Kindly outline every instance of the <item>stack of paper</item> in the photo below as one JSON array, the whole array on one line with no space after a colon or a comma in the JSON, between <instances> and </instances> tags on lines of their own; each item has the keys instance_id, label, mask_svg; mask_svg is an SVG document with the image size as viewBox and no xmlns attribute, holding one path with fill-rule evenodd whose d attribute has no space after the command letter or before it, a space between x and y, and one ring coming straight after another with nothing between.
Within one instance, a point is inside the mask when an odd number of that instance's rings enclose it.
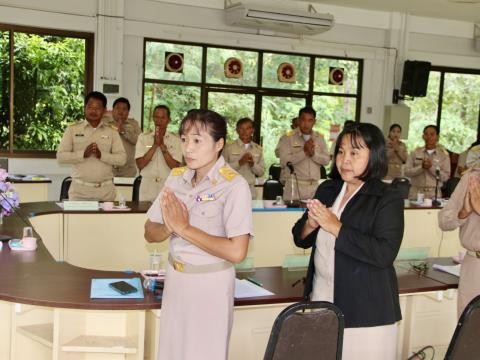
<instances>
[{"instance_id":1,"label":"stack of paper","mask_svg":"<svg viewBox=\"0 0 480 360\"><path fill-rule=\"evenodd\" d=\"M235 278L235 293L234 297L238 299L243 298L257 297L273 295L275 294L245 279L241 280Z\"/></svg>"},{"instance_id":2,"label":"stack of paper","mask_svg":"<svg viewBox=\"0 0 480 360\"><path fill-rule=\"evenodd\" d=\"M460 272L461 264L454 265L452 266L448 266L436 264L433 264L433 269L434 269L448 273L454 275L458 277L460 276Z\"/></svg>"},{"instance_id":3,"label":"stack of paper","mask_svg":"<svg viewBox=\"0 0 480 360\"><path fill-rule=\"evenodd\" d=\"M95 211L99 210L99 202L97 201L65 201L64 200L63 205L64 210L71 211Z\"/></svg>"}]
</instances>

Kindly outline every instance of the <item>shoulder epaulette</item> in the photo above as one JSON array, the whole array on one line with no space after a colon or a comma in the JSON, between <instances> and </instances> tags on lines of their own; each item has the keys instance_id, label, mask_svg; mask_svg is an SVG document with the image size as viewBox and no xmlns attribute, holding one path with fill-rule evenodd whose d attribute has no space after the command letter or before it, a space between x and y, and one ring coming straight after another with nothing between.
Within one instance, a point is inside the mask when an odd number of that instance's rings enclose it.
<instances>
[{"instance_id":1,"label":"shoulder epaulette","mask_svg":"<svg viewBox=\"0 0 480 360\"><path fill-rule=\"evenodd\" d=\"M294 130L290 130L292 131L287 132L285 135L289 137L293 136L294 134L295 136L296 131Z\"/></svg>"},{"instance_id":2,"label":"shoulder epaulette","mask_svg":"<svg viewBox=\"0 0 480 360\"><path fill-rule=\"evenodd\" d=\"M262 148L262 146L258 144L254 143L254 147L255 147L261 150Z\"/></svg>"},{"instance_id":3,"label":"shoulder epaulette","mask_svg":"<svg viewBox=\"0 0 480 360\"><path fill-rule=\"evenodd\" d=\"M226 142L226 145L231 145L235 143L235 140L230 140Z\"/></svg>"},{"instance_id":4,"label":"shoulder epaulette","mask_svg":"<svg viewBox=\"0 0 480 360\"><path fill-rule=\"evenodd\" d=\"M480 145L477 145L473 147L469 150L467 151L478 152L480 151Z\"/></svg>"},{"instance_id":5,"label":"shoulder epaulette","mask_svg":"<svg viewBox=\"0 0 480 360\"><path fill-rule=\"evenodd\" d=\"M228 181L232 181L238 174L239 176L238 172L227 166L222 166L219 170L220 175L226 179Z\"/></svg>"},{"instance_id":6,"label":"shoulder epaulette","mask_svg":"<svg viewBox=\"0 0 480 360\"><path fill-rule=\"evenodd\" d=\"M185 166L181 167L177 167L172 169L170 174L173 176L177 176L181 175L187 171L189 169Z\"/></svg>"}]
</instances>

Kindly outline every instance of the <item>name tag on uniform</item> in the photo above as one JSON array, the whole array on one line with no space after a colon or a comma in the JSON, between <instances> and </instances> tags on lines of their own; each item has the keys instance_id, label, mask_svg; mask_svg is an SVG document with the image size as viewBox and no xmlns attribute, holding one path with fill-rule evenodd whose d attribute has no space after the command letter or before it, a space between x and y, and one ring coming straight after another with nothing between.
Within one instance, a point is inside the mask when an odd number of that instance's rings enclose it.
<instances>
[{"instance_id":1,"label":"name tag on uniform","mask_svg":"<svg viewBox=\"0 0 480 360\"><path fill-rule=\"evenodd\" d=\"M109 136L107 135L101 135L101 139L109 139Z\"/></svg>"},{"instance_id":2,"label":"name tag on uniform","mask_svg":"<svg viewBox=\"0 0 480 360\"><path fill-rule=\"evenodd\" d=\"M293 143L293 147L301 147L304 146L300 143Z\"/></svg>"},{"instance_id":3,"label":"name tag on uniform","mask_svg":"<svg viewBox=\"0 0 480 360\"><path fill-rule=\"evenodd\" d=\"M195 197L195 201L201 203L199 202L203 202L214 201L215 199L215 198L213 194L201 194L203 195L198 195Z\"/></svg>"},{"instance_id":4,"label":"name tag on uniform","mask_svg":"<svg viewBox=\"0 0 480 360\"><path fill-rule=\"evenodd\" d=\"M75 134L75 137L84 137L84 134Z\"/></svg>"},{"instance_id":5,"label":"name tag on uniform","mask_svg":"<svg viewBox=\"0 0 480 360\"><path fill-rule=\"evenodd\" d=\"M232 155L240 155L240 153L236 152L235 153L233 152L232 151Z\"/></svg>"}]
</instances>

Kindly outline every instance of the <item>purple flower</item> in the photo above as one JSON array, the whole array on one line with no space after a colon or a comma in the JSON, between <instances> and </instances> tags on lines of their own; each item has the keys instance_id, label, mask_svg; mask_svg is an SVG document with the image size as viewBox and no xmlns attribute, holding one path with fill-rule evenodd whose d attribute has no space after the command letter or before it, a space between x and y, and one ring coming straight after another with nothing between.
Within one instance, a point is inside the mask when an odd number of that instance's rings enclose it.
<instances>
[{"instance_id":1,"label":"purple flower","mask_svg":"<svg viewBox=\"0 0 480 360\"><path fill-rule=\"evenodd\" d=\"M19 205L19 199L18 195L15 191L10 182L5 182L8 176L8 172L4 169L0 169L0 208L1 206L0 212L1 216L9 216Z\"/></svg>"}]
</instances>

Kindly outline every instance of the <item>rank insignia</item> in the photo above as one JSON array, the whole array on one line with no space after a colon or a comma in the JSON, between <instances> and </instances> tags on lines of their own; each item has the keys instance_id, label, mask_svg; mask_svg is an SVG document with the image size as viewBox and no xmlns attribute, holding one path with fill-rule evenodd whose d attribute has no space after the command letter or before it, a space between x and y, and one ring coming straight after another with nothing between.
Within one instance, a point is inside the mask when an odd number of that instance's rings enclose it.
<instances>
[{"instance_id":1,"label":"rank insignia","mask_svg":"<svg viewBox=\"0 0 480 360\"><path fill-rule=\"evenodd\" d=\"M232 181L237 175L239 175L236 171L227 166L223 166L219 169L219 173L228 181Z\"/></svg>"},{"instance_id":2,"label":"rank insignia","mask_svg":"<svg viewBox=\"0 0 480 360\"><path fill-rule=\"evenodd\" d=\"M195 197L195 201L201 203L199 202L203 202L214 201L215 200L215 196L212 194L201 194L203 195L198 195Z\"/></svg>"},{"instance_id":3,"label":"rank insignia","mask_svg":"<svg viewBox=\"0 0 480 360\"><path fill-rule=\"evenodd\" d=\"M174 168L171 170L171 175L173 176L177 176L181 175L187 171L188 169L185 165L184 167L180 167Z\"/></svg>"}]
</instances>

